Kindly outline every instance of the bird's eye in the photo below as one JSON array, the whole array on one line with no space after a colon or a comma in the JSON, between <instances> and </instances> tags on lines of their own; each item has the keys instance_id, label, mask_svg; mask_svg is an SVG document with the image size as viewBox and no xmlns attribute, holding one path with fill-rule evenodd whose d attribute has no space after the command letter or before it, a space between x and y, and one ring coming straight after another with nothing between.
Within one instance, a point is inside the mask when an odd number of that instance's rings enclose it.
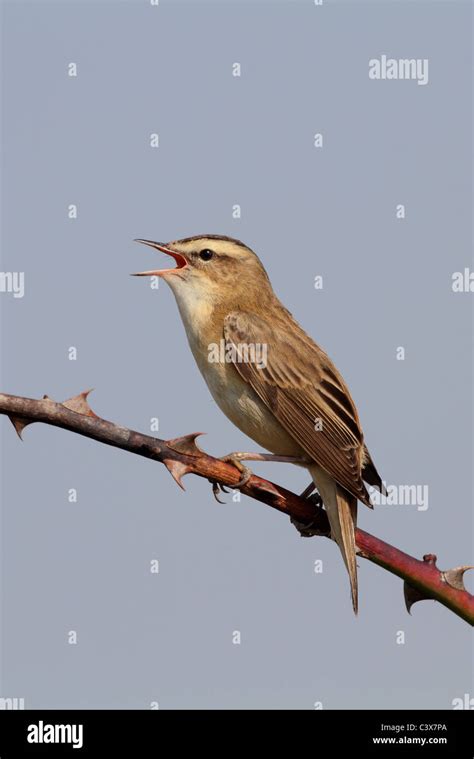
<instances>
[{"instance_id":1,"label":"bird's eye","mask_svg":"<svg viewBox=\"0 0 474 759\"><path fill-rule=\"evenodd\" d=\"M199 256L201 260L205 261L209 261L214 256L214 252L212 250L208 249L204 249L199 252Z\"/></svg>"}]
</instances>

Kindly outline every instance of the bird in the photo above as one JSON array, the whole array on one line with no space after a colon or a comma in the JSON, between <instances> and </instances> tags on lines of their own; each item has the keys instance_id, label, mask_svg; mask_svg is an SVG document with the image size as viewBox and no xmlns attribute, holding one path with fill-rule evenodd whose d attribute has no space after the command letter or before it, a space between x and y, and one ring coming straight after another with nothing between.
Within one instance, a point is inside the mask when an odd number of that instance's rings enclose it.
<instances>
[{"instance_id":1,"label":"bird","mask_svg":"<svg viewBox=\"0 0 474 759\"><path fill-rule=\"evenodd\" d=\"M233 424L270 453L257 454L236 452L224 458L237 466L242 474L238 484L242 487L252 472L241 462L247 460L292 461L308 470L312 481L310 489L316 488L327 513L332 538L338 545L349 576L353 610L358 612L358 586L355 537L358 501L373 509L366 484L383 491L383 484L365 442L356 406L342 377L327 354L303 329L275 294L266 270L256 253L240 240L223 235L207 234L162 243L139 238L135 240L173 257L176 265L171 268L138 272L133 276L158 276L166 282L174 294L192 354L215 402ZM224 346L220 360L216 360L215 346Z\"/></svg>"}]
</instances>

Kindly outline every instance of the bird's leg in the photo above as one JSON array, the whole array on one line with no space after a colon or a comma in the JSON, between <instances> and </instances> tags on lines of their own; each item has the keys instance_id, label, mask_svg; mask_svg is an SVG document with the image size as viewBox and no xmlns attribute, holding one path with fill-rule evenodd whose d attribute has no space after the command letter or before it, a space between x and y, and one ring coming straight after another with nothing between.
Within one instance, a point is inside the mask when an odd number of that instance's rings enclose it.
<instances>
[{"instance_id":1,"label":"bird's leg","mask_svg":"<svg viewBox=\"0 0 474 759\"><path fill-rule=\"evenodd\" d=\"M306 465L310 463L309 460L292 456L287 456L263 453L234 452L220 458L221 461L232 464L241 472L242 476L238 482L232 488L237 489L243 487L249 480L253 473L248 467L241 463L243 461L265 461Z\"/></svg>"},{"instance_id":2,"label":"bird's leg","mask_svg":"<svg viewBox=\"0 0 474 759\"><path fill-rule=\"evenodd\" d=\"M311 482L300 495L300 498L306 499L310 497L313 492L316 488L314 484L314 482Z\"/></svg>"}]
</instances>

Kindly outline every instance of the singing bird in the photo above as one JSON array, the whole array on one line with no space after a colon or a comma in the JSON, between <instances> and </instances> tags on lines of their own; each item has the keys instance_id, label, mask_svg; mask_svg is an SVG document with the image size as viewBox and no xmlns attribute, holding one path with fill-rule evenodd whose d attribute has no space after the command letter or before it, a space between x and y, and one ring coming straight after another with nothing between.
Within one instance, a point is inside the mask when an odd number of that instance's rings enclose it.
<instances>
[{"instance_id":1,"label":"singing bird","mask_svg":"<svg viewBox=\"0 0 474 759\"><path fill-rule=\"evenodd\" d=\"M332 537L338 545L349 573L353 607L357 613L358 596L355 533L358 500L372 508L364 482L382 490L382 483L365 444L357 410L345 382L327 355L305 332L276 296L264 267L258 257L247 245L233 238L211 234L186 238L164 244L147 240L136 240L174 257L176 268L140 272L135 276L159 276L169 285L174 294L192 353L214 399L222 411L237 427L272 454L237 453L225 458L232 460L243 474L240 486L247 480L250 472L241 462L249 459L288 460L306 466L320 495L329 519ZM211 360L211 346L219 345L222 340L226 349L223 361Z\"/></svg>"}]
</instances>

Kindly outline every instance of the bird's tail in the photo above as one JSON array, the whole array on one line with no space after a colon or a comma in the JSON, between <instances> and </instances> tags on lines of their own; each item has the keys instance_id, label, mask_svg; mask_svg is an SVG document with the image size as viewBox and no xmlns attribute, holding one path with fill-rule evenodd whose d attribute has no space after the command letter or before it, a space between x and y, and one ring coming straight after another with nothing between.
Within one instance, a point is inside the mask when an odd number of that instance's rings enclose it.
<instances>
[{"instance_id":1,"label":"bird's tail","mask_svg":"<svg viewBox=\"0 0 474 759\"><path fill-rule=\"evenodd\" d=\"M358 591L356 553L355 533L357 517L357 499L342 488L323 470L318 465L309 467L314 482L320 494L327 512L331 530L331 534L337 543L349 574L353 608L356 615L358 610Z\"/></svg>"}]
</instances>

